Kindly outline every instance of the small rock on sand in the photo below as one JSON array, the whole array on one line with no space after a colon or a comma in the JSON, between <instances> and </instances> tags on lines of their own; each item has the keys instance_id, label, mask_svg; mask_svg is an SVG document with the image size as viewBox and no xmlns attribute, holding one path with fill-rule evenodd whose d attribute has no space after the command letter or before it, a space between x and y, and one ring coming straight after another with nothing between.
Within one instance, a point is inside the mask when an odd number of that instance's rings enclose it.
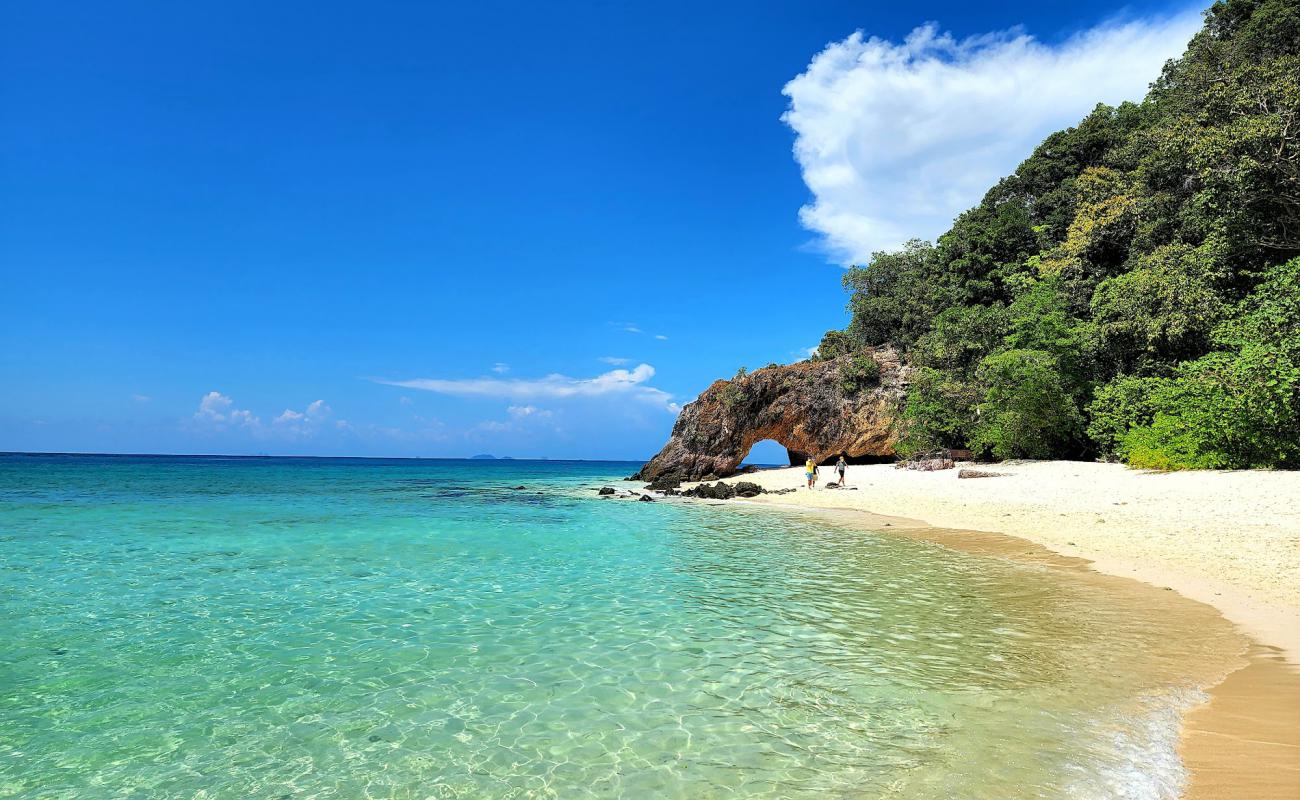
<instances>
[{"instance_id":1,"label":"small rock on sand","mask_svg":"<svg viewBox=\"0 0 1300 800\"><path fill-rule=\"evenodd\" d=\"M959 471L958 475L958 479L977 478L1005 477L1008 473L1002 473L964 468Z\"/></svg>"}]
</instances>

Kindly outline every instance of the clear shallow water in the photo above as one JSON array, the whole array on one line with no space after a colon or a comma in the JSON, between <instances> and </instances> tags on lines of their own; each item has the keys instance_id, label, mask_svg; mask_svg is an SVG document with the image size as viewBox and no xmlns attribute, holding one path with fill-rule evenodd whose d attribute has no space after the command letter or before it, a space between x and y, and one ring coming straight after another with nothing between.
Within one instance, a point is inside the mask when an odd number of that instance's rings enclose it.
<instances>
[{"instance_id":1,"label":"clear shallow water","mask_svg":"<svg viewBox=\"0 0 1300 800\"><path fill-rule=\"evenodd\" d=\"M620 463L402 461L0 456L0 797L374 798L637 797L1142 798L1175 796L1183 774L1175 754L1178 711L1221 671L1238 642L1226 623L1161 592L850 529L806 516L681 504L598 500L593 489L633 470Z\"/></svg>"}]
</instances>

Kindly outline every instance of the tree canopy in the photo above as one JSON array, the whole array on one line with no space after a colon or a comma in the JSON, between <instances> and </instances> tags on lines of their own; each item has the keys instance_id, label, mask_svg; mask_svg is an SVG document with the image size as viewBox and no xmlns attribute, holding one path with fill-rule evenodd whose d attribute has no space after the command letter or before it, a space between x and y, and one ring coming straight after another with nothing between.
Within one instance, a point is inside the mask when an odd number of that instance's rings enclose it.
<instances>
[{"instance_id":1,"label":"tree canopy","mask_svg":"<svg viewBox=\"0 0 1300 800\"><path fill-rule=\"evenodd\" d=\"M915 372L903 416L903 453L939 446L966 446L991 457L1104 457L1160 469L1300 466L1300 4L1293 0L1221 0L1206 12L1206 23L1180 59L1169 61L1142 103L1097 107L1075 127L1054 133L933 244L916 240L849 270L844 279L852 319L846 330L829 332L821 347L838 354L888 342L898 347Z\"/></svg>"}]
</instances>

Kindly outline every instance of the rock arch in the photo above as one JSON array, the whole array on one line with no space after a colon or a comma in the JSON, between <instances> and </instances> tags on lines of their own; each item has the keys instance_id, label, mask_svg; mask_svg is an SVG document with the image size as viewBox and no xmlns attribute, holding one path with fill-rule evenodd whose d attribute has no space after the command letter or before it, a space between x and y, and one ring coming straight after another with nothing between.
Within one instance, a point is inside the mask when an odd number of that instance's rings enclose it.
<instances>
[{"instance_id":1,"label":"rock arch","mask_svg":"<svg viewBox=\"0 0 1300 800\"><path fill-rule=\"evenodd\" d=\"M768 438L785 446L793 463L802 463L810 456L820 463L844 455L854 461L891 458L897 437L898 410L905 390L907 369L901 365L896 351L886 347L867 351L880 367L879 385L848 392L842 384L841 370L854 356L769 367L725 381L719 380L683 409L665 446L632 479L653 480L664 477L695 481L710 475L721 477L734 474L753 444Z\"/></svg>"}]
</instances>

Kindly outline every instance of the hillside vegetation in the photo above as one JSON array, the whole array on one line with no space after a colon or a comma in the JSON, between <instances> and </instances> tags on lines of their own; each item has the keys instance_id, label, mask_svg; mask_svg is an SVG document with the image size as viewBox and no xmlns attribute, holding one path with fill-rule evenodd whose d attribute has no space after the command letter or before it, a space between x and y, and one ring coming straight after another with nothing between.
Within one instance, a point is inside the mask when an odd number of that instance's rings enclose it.
<instances>
[{"instance_id":1,"label":"hillside vegetation","mask_svg":"<svg viewBox=\"0 0 1300 800\"><path fill-rule=\"evenodd\" d=\"M1295 0L1228 0L1214 5L1182 58L1168 63L1142 103L1098 107L1075 127L1053 134L933 244L914 240L898 251L875 253L867 266L852 268L844 278L852 318L847 330L827 332L817 356L828 359L886 343L898 346L915 372L901 416L903 455L937 446L969 447L987 458L1109 458L1152 469L1300 466L1300 3Z\"/></svg>"}]
</instances>

